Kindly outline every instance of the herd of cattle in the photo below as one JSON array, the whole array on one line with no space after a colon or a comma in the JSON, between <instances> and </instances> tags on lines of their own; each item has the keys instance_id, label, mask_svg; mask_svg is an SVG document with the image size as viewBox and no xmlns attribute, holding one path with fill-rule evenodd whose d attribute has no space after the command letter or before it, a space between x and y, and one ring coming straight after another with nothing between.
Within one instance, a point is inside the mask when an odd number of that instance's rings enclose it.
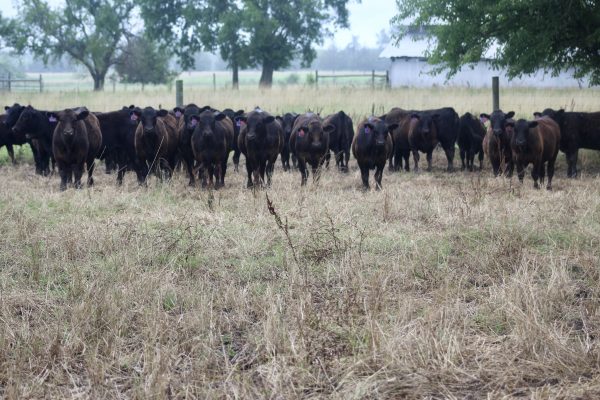
<instances>
[{"instance_id":1,"label":"herd of cattle","mask_svg":"<svg viewBox=\"0 0 600 400\"><path fill-rule=\"evenodd\" d=\"M200 107L193 104L168 110L130 106L114 112L92 113L83 107L54 112L16 104L5 107L6 114L0 117L0 147L5 145L14 163L13 145L29 144L32 149L37 174L47 175L58 165L61 191L72 185L80 189L82 175L87 170L87 183L92 186L95 159L105 160L107 172L117 171L117 183L121 184L126 171L135 171L139 184L144 184L151 173L155 173L160 179L169 178L179 165L185 166L192 187L198 176L203 188L209 184L217 188L224 185L229 155L233 150L233 164L237 171L241 153L245 156L249 187L266 184L270 185L276 159L280 154L283 170L297 168L301 174L301 184L305 185L311 168L314 180L318 179L324 163L329 164L331 152L340 171L347 171L351 150L358 164L364 188L369 188L369 170L375 169L376 189L381 188L383 171L388 161L390 170L409 169L409 157L412 152L415 171L419 168L420 152L425 153L429 170L431 169L432 153L438 144L443 148L448 162L448 171L452 171L455 148L458 142L463 169L473 170L476 154L481 168L485 152L496 176L501 173L511 176L516 165L519 180L523 180L525 167L531 163L535 188L547 176L547 188L551 189L555 161L559 149L566 154L569 178L577 175L577 157L579 147L600 150L600 113L565 112L548 109L534 115L534 120L513 120L514 112L505 113L499 110L477 117L467 113L460 118L453 108L419 111L392 108L387 114L366 118L357 125L355 134L353 120L342 111L323 118L315 113L272 115L258 108L248 112L229 109L218 111L208 106Z\"/></svg>"}]
</instances>

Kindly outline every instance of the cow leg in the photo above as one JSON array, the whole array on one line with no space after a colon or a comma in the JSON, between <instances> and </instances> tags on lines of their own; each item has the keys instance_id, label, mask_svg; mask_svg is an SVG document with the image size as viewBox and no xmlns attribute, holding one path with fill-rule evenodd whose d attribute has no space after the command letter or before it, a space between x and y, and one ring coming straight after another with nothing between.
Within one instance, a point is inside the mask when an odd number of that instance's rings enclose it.
<instances>
[{"instance_id":1,"label":"cow leg","mask_svg":"<svg viewBox=\"0 0 600 400\"><path fill-rule=\"evenodd\" d=\"M538 180L540 176L540 169L543 168L543 164L537 162L533 164L533 169L532 167L531 175L534 181L534 187L535 189L539 189L539 185Z\"/></svg>"},{"instance_id":2,"label":"cow leg","mask_svg":"<svg viewBox=\"0 0 600 400\"><path fill-rule=\"evenodd\" d=\"M217 189L223 186L222 181L223 170L222 169L222 163L216 163L214 168L215 182L214 186L216 190Z\"/></svg>"},{"instance_id":3,"label":"cow leg","mask_svg":"<svg viewBox=\"0 0 600 400\"><path fill-rule=\"evenodd\" d=\"M363 189L368 190L369 188L369 168L361 165L359 165L360 170L361 172L361 176L363 187Z\"/></svg>"},{"instance_id":4,"label":"cow leg","mask_svg":"<svg viewBox=\"0 0 600 400\"><path fill-rule=\"evenodd\" d=\"M468 153L468 163L467 161L468 168L470 172L473 172L474 168L474 165L475 153L471 148Z\"/></svg>"},{"instance_id":5,"label":"cow leg","mask_svg":"<svg viewBox=\"0 0 600 400\"><path fill-rule=\"evenodd\" d=\"M13 165L17 165L16 164L14 153L13 145L11 144L6 144L7 151Z\"/></svg>"},{"instance_id":6,"label":"cow leg","mask_svg":"<svg viewBox=\"0 0 600 400\"><path fill-rule=\"evenodd\" d=\"M556 159L555 158L553 159L548 161L547 170L548 181L547 186L546 185L547 190L552 190L552 181L554 173L555 167L555 163Z\"/></svg>"},{"instance_id":7,"label":"cow leg","mask_svg":"<svg viewBox=\"0 0 600 400\"><path fill-rule=\"evenodd\" d=\"M74 187L77 189L82 189L83 186L81 182L81 179L83 175L84 169L84 162L80 162L82 163L74 164L72 169L74 178Z\"/></svg>"},{"instance_id":8,"label":"cow leg","mask_svg":"<svg viewBox=\"0 0 600 400\"><path fill-rule=\"evenodd\" d=\"M494 158L490 160L490 161L492 165L493 172L495 177L499 177L498 176L500 172L500 163L499 159Z\"/></svg>"},{"instance_id":9,"label":"cow leg","mask_svg":"<svg viewBox=\"0 0 600 400\"><path fill-rule=\"evenodd\" d=\"M377 167L376 165L376 170L374 176L374 178L376 182L376 190L380 190L382 187L382 178L384 167L384 165L378 165Z\"/></svg>"},{"instance_id":10,"label":"cow leg","mask_svg":"<svg viewBox=\"0 0 600 400\"><path fill-rule=\"evenodd\" d=\"M120 186L121 186L123 182L123 178L125 174L126 169L128 169L124 166L120 165L118 166L117 177L117 185Z\"/></svg>"},{"instance_id":11,"label":"cow leg","mask_svg":"<svg viewBox=\"0 0 600 400\"><path fill-rule=\"evenodd\" d=\"M215 187L214 184L215 166L213 163L210 163L208 167L207 166L208 177L209 183L208 181L209 186Z\"/></svg>"},{"instance_id":12,"label":"cow leg","mask_svg":"<svg viewBox=\"0 0 600 400\"><path fill-rule=\"evenodd\" d=\"M297 156L293 153L291 153L291 157L293 166L294 169L298 168L299 161L298 160Z\"/></svg>"},{"instance_id":13,"label":"cow leg","mask_svg":"<svg viewBox=\"0 0 600 400\"><path fill-rule=\"evenodd\" d=\"M390 154L388 158L388 170L390 171L394 171L394 163L393 163L395 152L395 148L393 148L391 153Z\"/></svg>"},{"instance_id":14,"label":"cow leg","mask_svg":"<svg viewBox=\"0 0 600 400\"><path fill-rule=\"evenodd\" d=\"M298 169L300 170L301 176L301 186L307 185L306 184L306 183L308 176L308 172L306 168L306 163L304 159L300 158L298 158Z\"/></svg>"},{"instance_id":15,"label":"cow leg","mask_svg":"<svg viewBox=\"0 0 600 400\"><path fill-rule=\"evenodd\" d=\"M241 151L238 149L237 148L234 152L232 160L233 160L234 166L234 171L237 172L238 172L239 168L239 163Z\"/></svg>"},{"instance_id":16,"label":"cow leg","mask_svg":"<svg viewBox=\"0 0 600 400\"><path fill-rule=\"evenodd\" d=\"M517 175L520 182L523 183L525 173L524 169L525 167L521 162L517 162Z\"/></svg>"},{"instance_id":17,"label":"cow leg","mask_svg":"<svg viewBox=\"0 0 600 400\"><path fill-rule=\"evenodd\" d=\"M229 153L227 152L224 159L221 163L221 171L220 180L221 186L224 186L224 181L227 169L227 168Z\"/></svg>"},{"instance_id":18,"label":"cow leg","mask_svg":"<svg viewBox=\"0 0 600 400\"><path fill-rule=\"evenodd\" d=\"M137 168L136 169L136 173L138 181L138 184L141 185L146 186L147 184L147 179L149 171L147 166L145 162L139 162L139 164Z\"/></svg>"},{"instance_id":19,"label":"cow leg","mask_svg":"<svg viewBox=\"0 0 600 400\"><path fill-rule=\"evenodd\" d=\"M265 176L267 165L267 160L262 159L260 163L260 167L259 171L260 175L260 182L261 186L265 187Z\"/></svg>"},{"instance_id":20,"label":"cow leg","mask_svg":"<svg viewBox=\"0 0 600 400\"><path fill-rule=\"evenodd\" d=\"M350 152L349 147L348 149L344 151L344 155L345 159L343 159L344 164L342 168L343 168L343 172L349 172L349 166Z\"/></svg>"},{"instance_id":21,"label":"cow leg","mask_svg":"<svg viewBox=\"0 0 600 400\"><path fill-rule=\"evenodd\" d=\"M453 162L455 154L455 148L453 145L452 147L444 148L444 152L445 152L448 164L447 169L448 173L454 171Z\"/></svg>"},{"instance_id":22,"label":"cow leg","mask_svg":"<svg viewBox=\"0 0 600 400\"><path fill-rule=\"evenodd\" d=\"M86 165L88 174L87 183L88 186L93 186L94 184L93 174L95 167L95 158L92 157L86 161Z\"/></svg>"},{"instance_id":23,"label":"cow leg","mask_svg":"<svg viewBox=\"0 0 600 400\"><path fill-rule=\"evenodd\" d=\"M60 188L61 191L65 191L67 189L68 183L68 167L65 163L59 162L59 166L58 167L60 179L61 179Z\"/></svg>"},{"instance_id":24,"label":"cow leg","mask_svg":"<svg viewBox=\"0 0 600 400\"><path fill-rule=\"evenodd\" d=\"M193 168L193 158L188 158L187 156L184 160L184 161L188 176L189 179L188 186L194 187L195 185L195 178Z\"/></svg>"},{"instance_id":25,"label":"cow leg","mask_svg":"<svg viewBox=\"0 0 600 400\"><path fill-rule=\"evenodd\" d=\"M272 178L273 173L276 160L276 159L272 161L271 160L267 161L266 167L267 181L267 187L269 187L271 186Z\"/></svg>"},{"instance_id":26,"label":"cow leg","mask_svg":"<svg viewBox=\"0 0 600 400\"><path fill-rule=\"evenodd\" d=\"M403 151L401 150L399 146L395 146L394 148L393 159L393 171L399 171L402 166Z\"/></svg>"},{"instance_id":27,"label":"cow leg","mask_svg":"<svg viewBox=\"0 0 600 400\"><path fill-rule=\"evenodd\" d=\"M567 173L568 178L573 178L577 177L577 169L578 153L578 149L573 150L575 151L570 152L567 155L568 171L568 175Z\"/></svg>"},{"instance_id":28,"label":"cow leg","mask_svg":"<svg viewBox=\"0 0 600 400\"><path fill-rule=\"evenodd\" d=\"M427 170L429 172L431 172L432 168L432 151L431 151L427 153L426 152L426 157L428 165Z\"/></svg>"},{"instance_id":29,"label":"cow leg","mask_svg":"<svg viewBox=\"0 0 600 400\"><path fill-rule=\"evenodd\" d=\"M253 186L253 170L250 161L248 157L246 157L246 161L247 179L247 188L252 188Z\"/></svg>"},{"instance_id":30,"label":"cow leg","mask_svg":"<svg viewBox=\"0 0 600 400\"><path fill-rule=\"evenodd\" d=\"M479 171L482 171L483 167L484 152L482 151L480 151L478 155L479 161Z\"/></svg>"},{"instance_id":31,"label":"cow leg","mask_svg":"<svg viewBox=\"0 0 600 400\"><path fill-rule=\"evenodd\" d=\"M414 165L414 171L416 174L419 170L418 164L419 162L420 156L419 151L415 149L416 150L412 150Z\"/></svg>"},{"instance_id":32,"label":"cow leg","mask_svg":"<svg viewBox=\"0 0 600 400\"><path fill-rule=\"evenodd\" d=\"M289 149L286 148L286 146L283 146L283 147L280 154L281 158L282 167L284 171L288 171L289 169Z\"/></svg>"},{"instance_id":33,"label":"cow leg","mask_svg":"<svg viewBox=\"0 0 600 400\"><path fill-rule=\"evenodd\" d=\"M325 159L325 166L328 170L331 157L331 152L329 151L328 150L324 157ZM314 168L313 169L314 171Z\"/></svg>"},{"instance_id":34,"label":"cow leg","mask_svg":"<svg viewBox=\"0 0 600 400\"><path fill-rule=\"evenodd\" d=\"M467 166L465 162L466 156L466 152L464 149L460 148L459 154L461 159L462 167L461 165L461 170L465 170ZM468 159L467 162L468 164Z\"/></svg>"},{"instance_id":35,"label":"cow leg","mask_svg":"<svg viewBox=\"0 0 600 400\"><path fill-rule=\"evenodd\" d=\"M410 156L410 150L406 149L407 150L402 150L400 160L401 164L402 162L402 158L404 161L404 170L407 172L411 171L410 170L410 164L409 160Z\"/></svg>"}]
</instances>

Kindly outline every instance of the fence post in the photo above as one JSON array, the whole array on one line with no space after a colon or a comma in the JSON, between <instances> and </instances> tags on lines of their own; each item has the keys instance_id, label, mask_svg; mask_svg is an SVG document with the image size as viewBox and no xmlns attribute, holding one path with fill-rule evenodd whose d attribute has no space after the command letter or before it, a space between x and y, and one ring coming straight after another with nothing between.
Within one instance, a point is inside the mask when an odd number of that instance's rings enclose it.
<instances>
[{"instance_id":1,"label":"fence post","mask_svg":"<svg viewBox=\"0 0 600 400\"><path fill-rule=\"evenodd\" d=\"M318 85L319 77L318 70L315 70L315 86L318 91Z\"/></svg>"},{"instance_id":2,"label":"fence post","mask_svg":"<svg viewBox=\"0 0 600 400\"><path fill-rule=\"evenodd\" d=\"M40 74L39 77L39 88L41 94L43 91L43 85L42 74Z\"/></svg>"},{"instance_id":3,"label":"fence post","mask_svg":"<svg viewBox=\"0 0 600 400\"><path fill-rule=\"evenodd\" d=\"M213 91L216 92L216 75L217 74L213 73Z\"/></svg>"},{"instance_id":4,"label":"fence post","mask_svg":"<svg viewBox=\"0 0 600 400\"><path fill-rule=\"evenodd\" d=\"M183 81L181 80L176 80L176 106L179 107L183 107Z\"/></svg>"},{"instance_id":5,"label":"fence post","mask_svg":"<svg viewBox=\"0 0 600 400\"><path fill-rule=\"evenodd\" d=\"M8 92L11 92L11 74L9 71L8 76Z\"/></svg>"},{"instance_id":6,"label":"fence post","mask_svg":"<svg viewBox=\"0 0 600 400\"><path fill-rule=\"evenodd\" d=\"M499 77L497 76L493 76L495 77L492 77L493 107L493 111L499 110L500 109L499 98Z\"/></svg>"},{"instance_id":7,"label":"fence post","mask_svg":"<svg viewBox=\"0 0 600 400\"><path fill-rule=\"evenodd\" d=\"M385 76L386 82L386 88L390 88L391 87L389 75L389 70L386 70L386 78Z\"/></svg>"},{"instance_id":8,"label":"fence post","mask_svg":"<svg viewBox=\"0 0 600 400\"><path fill-rule=\"evenodd\" d=\"M373 91L375 88L375 70L372 70L371 79L371 87Z\"/></svg>"}]
</instances>

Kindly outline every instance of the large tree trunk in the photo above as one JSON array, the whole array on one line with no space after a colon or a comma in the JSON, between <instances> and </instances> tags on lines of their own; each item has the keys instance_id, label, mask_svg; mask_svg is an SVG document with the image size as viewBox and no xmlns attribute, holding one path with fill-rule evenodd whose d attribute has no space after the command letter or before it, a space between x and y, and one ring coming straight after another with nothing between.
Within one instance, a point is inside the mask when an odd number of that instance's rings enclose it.
<instances>
[{"instance_id":1,"label":"large tree trunk","mask_svg":"<svg viewBox=\"0 0 600 400\"><path fill-rule=\"evenodd\" d=\"M105 77L106 73L96 73L91 75L94 81L94 91L102 91L104 88Z\"/></svg>"},{"instance_id":2,"label":"large tree trunk","mask_svg":"<svg viewBox=\"0 0 600 400\"><path fill-rule=\"evenodd\" d=\"M232 88L235 90L239 90L239 67L237 61L233 61L232 64Z\"/></svg>"},{"instance_id":3,"label":"large tree trunk","mask_svg":"<svg viewBox=\"0 0 600 400\"><path fill-rule=\"evenodd\" d=\"M263 62L261 77L259 83L259 87L262 88L271 88L272 86L274 68L271 64L267 62Z\"/></svg>"}]
</instances>

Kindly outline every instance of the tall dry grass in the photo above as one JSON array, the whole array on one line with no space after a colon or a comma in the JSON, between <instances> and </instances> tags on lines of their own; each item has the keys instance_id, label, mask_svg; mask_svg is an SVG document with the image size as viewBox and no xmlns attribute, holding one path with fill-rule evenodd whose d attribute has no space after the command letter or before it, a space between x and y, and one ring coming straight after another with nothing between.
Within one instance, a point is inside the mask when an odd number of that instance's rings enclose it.
<instances>
[{"instance_id":1,"label":"tall dry grass","mask_svg":"<svg viewBox=\"0 0 600 400\"><path fill-rule=\"evenodd\" d=\"M600 337L600 190L597 185L600 162L594 152L582 155L583 177L567 181L563 156L559 161L553 192L534 190L528 175L523 186L515 180L493 178L489 172L446 174L443 154L435 152L433 173L384 173L384 190L363 192L354 161L349 175L329 169L318 183L299 188L300 175L276 169L271 189L255 192L244 189L245 174L228 172L225 189L214 192L187 188L183 175L164 185L152 179L147 189L139 188L130 173L122 189L115 186L114 177L99 173L94 189L58 192L58 177L37 177L28 165L0 169L0 398L293 398L597 398L600 394L598 341ZM342 92L322 93L311 100L316 104L359 111L370 107L369 91L344 97ZM240 92L239 105L311 105L309 98L296 103L285 93L246 100ZM391 103L402 91L373 93Z\"/></svg>"}]
</instances>

